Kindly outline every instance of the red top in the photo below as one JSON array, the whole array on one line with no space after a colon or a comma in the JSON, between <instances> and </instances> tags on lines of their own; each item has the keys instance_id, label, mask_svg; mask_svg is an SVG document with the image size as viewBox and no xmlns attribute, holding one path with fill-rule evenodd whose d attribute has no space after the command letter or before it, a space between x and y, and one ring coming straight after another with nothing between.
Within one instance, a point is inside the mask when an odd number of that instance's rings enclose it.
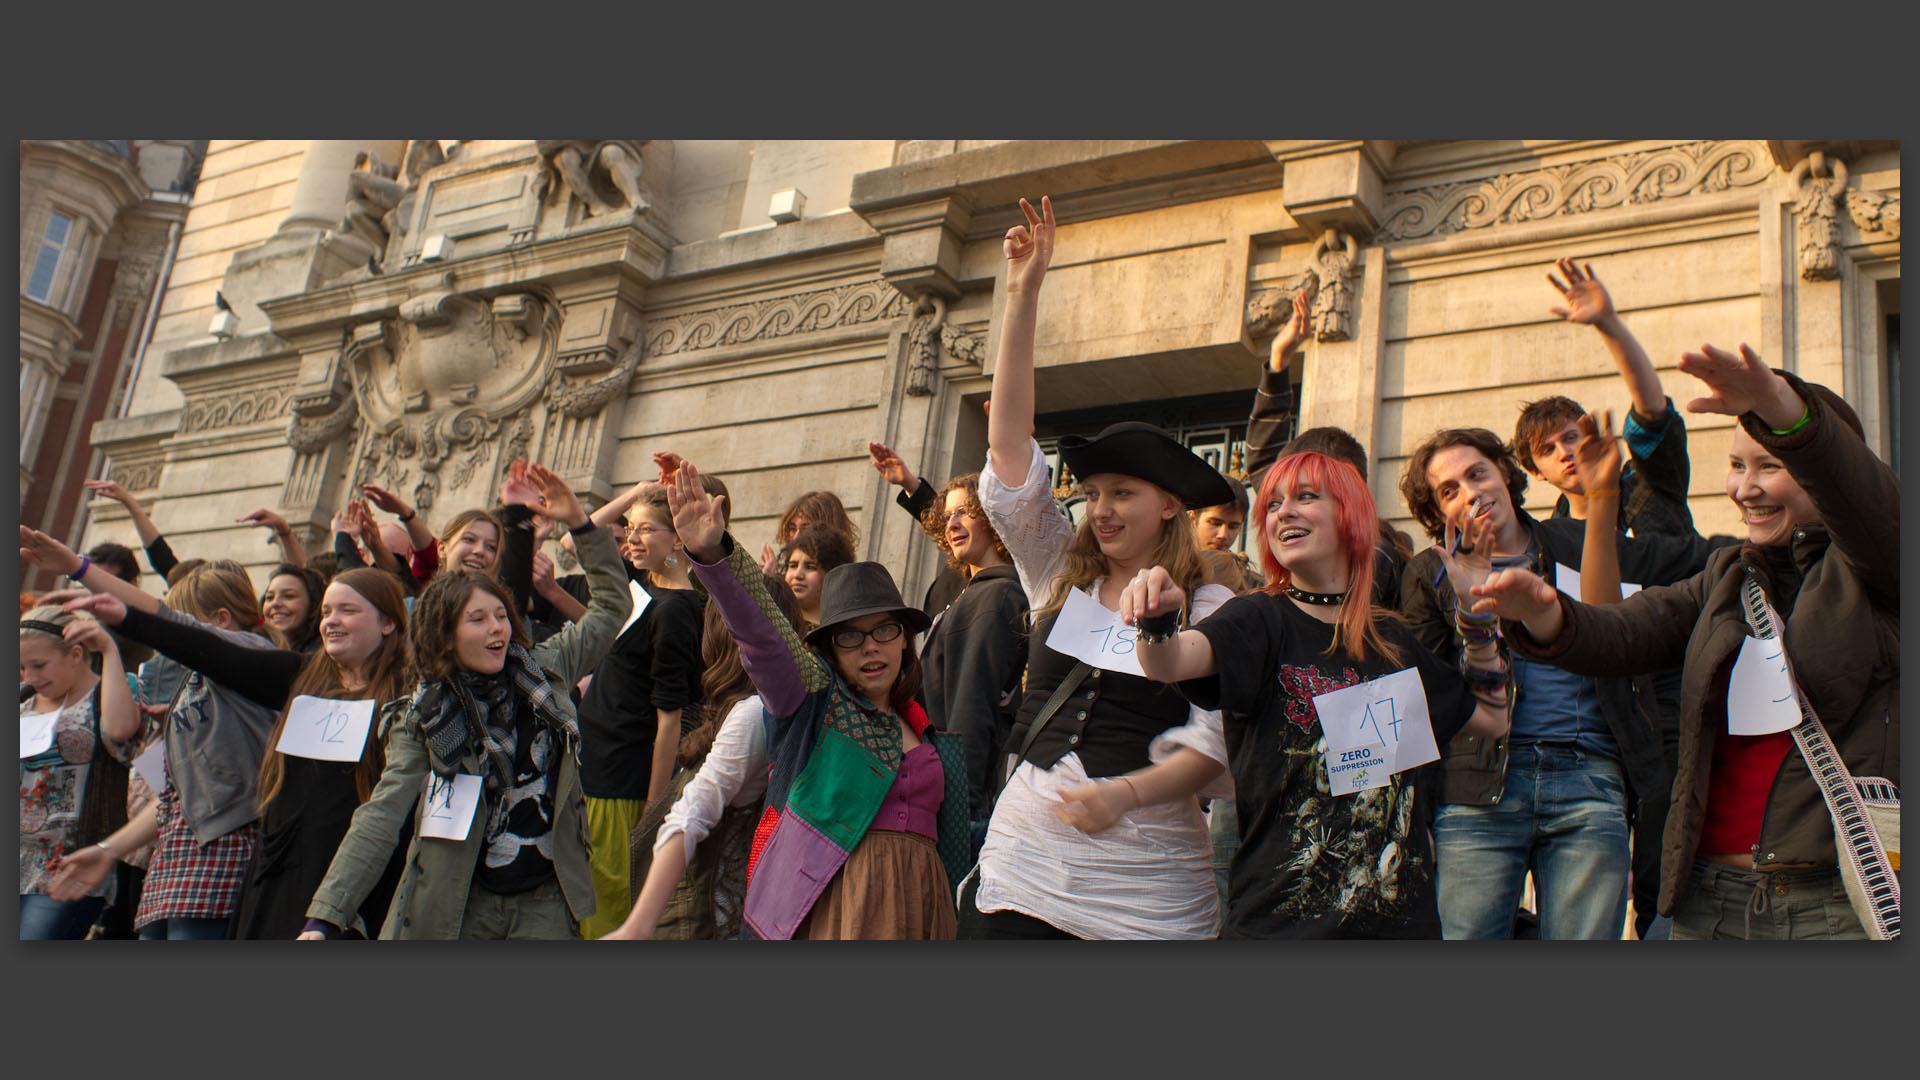
<instances>
[{"instance_id":1,"label":"red top","mask_svg":"<svg viewBox=\"0 0 1920 1080\"><path fill-rule=\"evenodd\" d=\"M1766 802L1775 778L1794 742L1790 731L1758 736L1743 736L1722 732L1715 742L1709 780L1704 822L1698 850L1703 854L1738 854L1751 852L1758 843Z\"/></svg>"}]
</instances>

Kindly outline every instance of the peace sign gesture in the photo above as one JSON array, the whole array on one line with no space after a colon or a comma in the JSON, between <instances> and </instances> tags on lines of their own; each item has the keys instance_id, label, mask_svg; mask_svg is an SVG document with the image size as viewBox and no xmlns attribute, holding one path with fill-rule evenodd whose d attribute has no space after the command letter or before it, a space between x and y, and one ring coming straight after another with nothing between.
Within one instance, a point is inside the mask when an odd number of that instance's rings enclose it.
<instances>
[{"instance_id":1,"label":"peace sign gesture","mask_svg":"<svg viewBox=\"0 0 1920 1080\"><path fill-rule=\"evenodd\" d=\"M1043 196L1040 213L1023 197L1018 203L1029 224L1015 226L1006 233L1004 249L1008 264L1008 292L1024 292L1037 291L1051 260L1056 230L1056 223L1050 197Z\"/></svg>"}]
</instances>

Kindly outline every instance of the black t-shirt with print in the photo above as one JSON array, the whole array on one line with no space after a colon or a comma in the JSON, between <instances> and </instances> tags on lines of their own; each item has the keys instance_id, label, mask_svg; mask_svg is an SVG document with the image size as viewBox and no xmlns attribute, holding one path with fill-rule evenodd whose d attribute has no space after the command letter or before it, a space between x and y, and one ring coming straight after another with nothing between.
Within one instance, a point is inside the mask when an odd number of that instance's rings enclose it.
<instances>
[{"instance_id":1,"label":"black t-shirt with print","mask_svg":"<svg viewBox=\"0 0 1920 1080\"><path fill-rule=\"evenodd\" d=\"M1228 906L1222 938L1309 938L1342 937L1438 938L1429 825L1438 776L1433 764L1396 774L1388 786L1332 797L1324 760L1326 747L1312 697L1412 667L1420 674L1437 746L1444 746L1468 721L1476 704L1459 674L1419 645L1401 621L1383 616L1377 626L1402 655L1397 665L1374 656L1356 664L1344 651L1328 654L1335 628L1304 613L1290 600L1256 592L1231 599L1196 627L1212 644L1219 674L1180 684L1182 692L1199 707L1222 710L1242 843L1231 864Z\"/></svg>"},{"instance_id":2,"label":"black t-shirt with print","mask_svg":"<svg viewBox=\"0 0 1920 1080\"><path fill-rule=\"evenodd\" d=\"M494 893L509 895L528 891L555 876L552 858L553 780L557 771L559 742L547 727L537 722L533 709L512 688L510 676L504 673L486 679L489 732L512 763L511 786L481 805L484 845L474 882Z\"/></svg>"}]
</instances>

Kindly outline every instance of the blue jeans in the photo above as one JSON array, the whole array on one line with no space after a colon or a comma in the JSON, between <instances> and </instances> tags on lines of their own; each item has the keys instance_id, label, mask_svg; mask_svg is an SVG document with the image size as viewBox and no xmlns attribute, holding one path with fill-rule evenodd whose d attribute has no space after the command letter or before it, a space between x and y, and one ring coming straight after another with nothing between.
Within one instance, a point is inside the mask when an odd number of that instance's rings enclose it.
<instances>
[{"instance_id":1,"label":"blue jeans","mask_svg":"<svg viewBox=\"0 0 1920 1080\"><path fill-rule=\"evenodd\" d=\"M105 905L104 897L92 897L70 902L59 902L44 894L20 894L19 931L20 940L71 940L84 938Z\"/></svg>"},{"instance_id":2,"label":"blue jeans","mask_svg":"<svg viewBox=\"0 0 1920 1080\"><path fill-rule=\"evenodd\" d=\"M183 918L158 919L141 927L139 933L140 940L223 940L227 937L229 920L225 918Z\"/></svg>"},{"instance_id":3,"label":"blue jeans","mask_svg":"<svg viewBox=\"0 0 1920 1080\"><path fill-rule=\"evenodd\" d=\"M1434 819L1437 903L1446 939L1503 939L1512 937L1514 917L1529 870L1534 876L1541 939L1618 940L1623 932L1630 857L1624 781L1618 762L1565 744L1523 744L1511 747L1500 801L1494 806L1440 805Z\"/></svg>"}]
</instances>

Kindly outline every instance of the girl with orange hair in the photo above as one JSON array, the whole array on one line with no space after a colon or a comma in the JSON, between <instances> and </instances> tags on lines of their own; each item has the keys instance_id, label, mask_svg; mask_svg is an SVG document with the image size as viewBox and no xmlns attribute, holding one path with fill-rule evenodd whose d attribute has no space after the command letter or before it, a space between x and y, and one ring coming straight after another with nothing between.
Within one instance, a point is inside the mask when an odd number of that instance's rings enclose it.
<instances>
[{"instance_id":1,"label":"girl with orange hair","mask_svg":"<svg viewBox=\"0 0 1920 1080\"><path fill-rule=\"evenodd\" d=\"M1222 711L1242 843L1232 863L1223 937L1440 937L1427 828L1433 798L1431 768L1425 765L1374 778L1385 783L1334 794L1328 769L1342 754L1329 754L1321 713L1323 695L1409 670L1416 672L1437 747L1463 729L1493 737L1506 729L1506 687L1491 628L1467 622L1469 670L1456 672L1422 647L1396 615L1371 603L1378 521L1370 489L1351 465L1317 452L1288 455L1268 471L1254 506L1267 587L1230 600L1190 630L1174 633L1172 620L1186 598L1167 571L1157 565L1136 575L1122 600L1121 616L1139 626L1139 659L1147 677L1175 684L1194 706ZM1450 570L1476 552L1486 559L1487 537L1469 534L1467 546L1445 556Z\"/></svg>"}]
</instances>

